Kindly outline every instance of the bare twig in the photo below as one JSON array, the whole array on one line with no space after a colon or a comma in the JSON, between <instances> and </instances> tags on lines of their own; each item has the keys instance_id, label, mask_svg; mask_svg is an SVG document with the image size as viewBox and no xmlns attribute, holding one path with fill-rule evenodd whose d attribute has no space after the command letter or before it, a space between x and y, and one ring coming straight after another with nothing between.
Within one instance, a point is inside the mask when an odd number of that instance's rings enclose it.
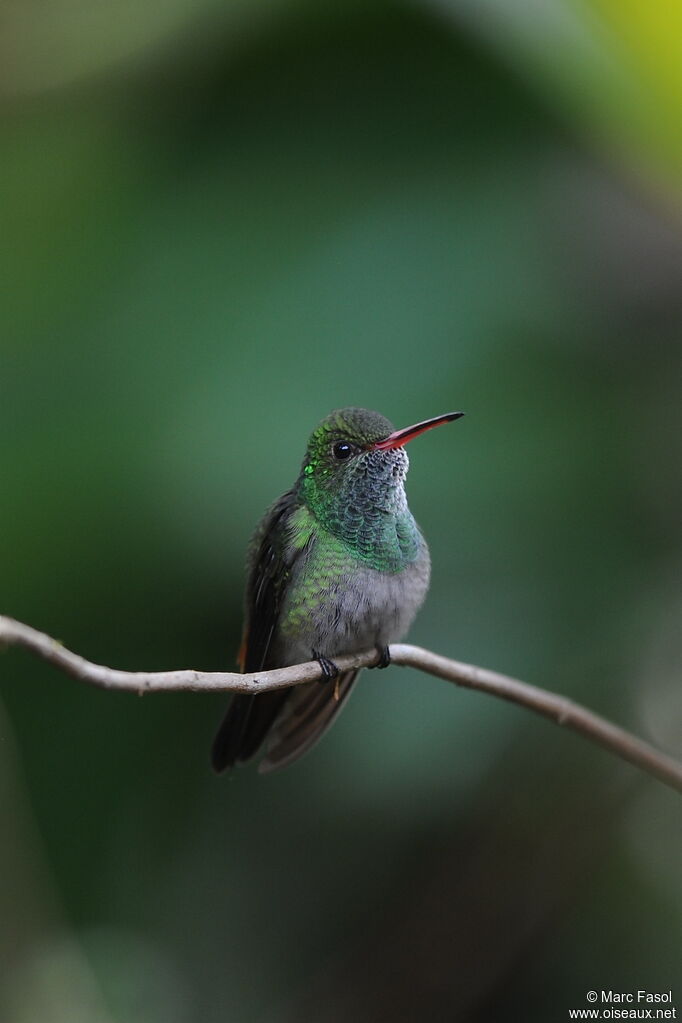
<instances>
[{"instance_id":1,"label":"bare twig","mask_svg":"<svg viewBox=\"0 0 682 1023\"><path fill-rule=\"evenodd\" d=\"M415 646L396 644L390 647L391 663L411 667L470 689L486 692L525 707L581 734L682 793L682 764L635 736L569 699L496 672L452 660ZM53 638L9 617L0 616L0 644L20 646L36 654L76 679L105 689L131 691L139 693L154 692L187 691L261 693L279 688L319 680L323 675L317 661L250 675L227 672L208 672L189 669L163 672L127 672L95 664L70 651ZM334 658L340 670L374 666L378 659L374 649L365 653Z\"/></svg>"}]
</instances>

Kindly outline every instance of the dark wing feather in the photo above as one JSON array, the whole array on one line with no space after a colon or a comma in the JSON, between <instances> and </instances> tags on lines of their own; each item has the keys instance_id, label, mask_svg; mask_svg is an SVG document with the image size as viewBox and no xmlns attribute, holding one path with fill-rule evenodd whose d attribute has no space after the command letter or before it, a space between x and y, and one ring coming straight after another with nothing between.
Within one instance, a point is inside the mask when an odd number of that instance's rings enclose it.
<instances>
[{"instance_id":1,"label":"dark wing feather","mask_svg":"<svg viewBox=\"0 0 682 1023\"><path fill-rule=\"evenodd\" d=\"M358 676L358 671L349 671L336 681L324 684L314 683L286 688L256 696L235 695L214 741L212 752L213 767L218 772L252 758L270 735L266 756L259 767L262 772L268 772L287 766L308 751L329 727L346 701ZM289 492L282 497L265 516L251 543L245 605L245 631L239 658L243 672L256 672L281 665L274 663L272 647L285 594L287 575L296 558L303 552L287 542L287 529L290 517L297 507L293 493Z\"/></svg>"},{"instance_id":2,"label":"dark wing feather","mask_svg":"<svg viewBox=\"0 0 682 1023\"><path fill-rule=\"evenodd\" d=\"M249 553L245 608L245 627L240 659L243 672L255 672L277 666L269 663L268 659L284 596L287 571L300 552L293 548L287 549L287 528L290 516L297 506L294 494L289 491L278 500L264 517L252 540ZM256 753L282 708L290 690L284 689L256 696L235 695L215 738L212 750L212 765L218 772L250 758Z\"/></svg>"}]
</instances>

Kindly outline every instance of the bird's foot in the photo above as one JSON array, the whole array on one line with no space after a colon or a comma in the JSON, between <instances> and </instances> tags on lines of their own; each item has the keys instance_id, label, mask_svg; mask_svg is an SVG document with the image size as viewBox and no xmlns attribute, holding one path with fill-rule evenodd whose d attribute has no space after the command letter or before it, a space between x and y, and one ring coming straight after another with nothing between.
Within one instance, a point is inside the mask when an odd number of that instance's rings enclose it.
<instances>
[{"instance_id":1,"label":"bird's foot","mask_svg":"<svg viewBox=\"0 0 682 1023\"><path fill-rule=\"evenodd\" d=\"M323 655L318 650L312 649L312 658L318 662L323 673L323 677L319 681L325 683L338 678L339 674L339 669L333 661Z\"/></svg>"},{"instance_id":2,"label":"bird's foot","mask_svg":"<svg viewBox=\"0 0 682 1023\"><path fill-rule=\"evenodd\" d=\"M391 662L390 650L388 645L377 645L378 662L370 667L374 668L383 669L389 666Z\"/></svg>"},{"instance_id":3,"label":"bird's foot","mask_svg":"<svg viewBox=\"0 0 682 1023\"><path fill-rule=\"evenodd\" d=\"M313 659L317 660L323 672L323 676L319 682L326 683L335 679L334 694L334 698L337 702L340 697L340 673L336 664L331 660L314 649L312 650Z\"/></svg>"}]
</instances>

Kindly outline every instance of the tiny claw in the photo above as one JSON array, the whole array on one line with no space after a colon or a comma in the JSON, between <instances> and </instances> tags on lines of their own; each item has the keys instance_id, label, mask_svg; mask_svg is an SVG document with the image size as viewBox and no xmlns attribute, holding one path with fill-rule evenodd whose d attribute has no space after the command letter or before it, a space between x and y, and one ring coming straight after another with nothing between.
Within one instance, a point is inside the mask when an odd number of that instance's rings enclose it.
<instances>
[{"instance_id":1,"label":"tiny claw","mask_svg":"<svg viewBox=\"0 0 682 1023\"><path fill-rule=\"evenodd\" d=\"M323 673L323 676L320 680L323 684L339 677L339 670L334 662L317 651L313 648L312 653L313 659L318 662Z\"/></svg>"},{"instance_id":2,"label":"tiny claw","mask_svg":"<svg viewBox=\"0 0 682 1023\"><path fill-rule=\"evenodd\" d=\"M390 648L386 645L377 645L376 649L378 656L378 660L376 664L371 666L373 668L383 669L388 667L391 663Z\"/></svg>"}]
</instances>

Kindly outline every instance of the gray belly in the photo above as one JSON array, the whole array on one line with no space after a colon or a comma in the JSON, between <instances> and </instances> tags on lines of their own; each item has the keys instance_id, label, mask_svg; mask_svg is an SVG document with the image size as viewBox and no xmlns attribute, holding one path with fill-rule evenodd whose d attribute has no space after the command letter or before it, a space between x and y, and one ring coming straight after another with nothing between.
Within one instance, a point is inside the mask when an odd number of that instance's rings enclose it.
<instances>
[{"instance_id":1,"label":"gray belly","mask_svg":"<svg viewBox=\"0 0 682 1023\"><path fill-rule=\"evenodd\" d=\"M322 597L292 632L276 637L280 663L299 663L311 659L313 649L330 658L346 653L353 653L396 642L405 635L425 598L429 583L430 560L425 542L418 559L399 572L381 572L361 565L330 583Z\"/></svg>"}]
</instances>

